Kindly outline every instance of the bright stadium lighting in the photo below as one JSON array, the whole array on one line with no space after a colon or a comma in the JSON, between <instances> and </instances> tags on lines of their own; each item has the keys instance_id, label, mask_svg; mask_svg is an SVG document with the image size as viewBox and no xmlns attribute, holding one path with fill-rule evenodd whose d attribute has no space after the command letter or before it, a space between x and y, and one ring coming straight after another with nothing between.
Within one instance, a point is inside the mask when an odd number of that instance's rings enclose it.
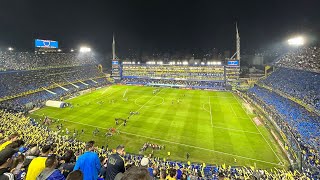
<instances>
[{"instance_id":1,"label":"bright stadium lighting","mask_svg":"<svg viewBox=\"0 0 320 180\"><path fill-rule=\"evenodd\" d=\"M184 60L183 65L188 65L188 63L189 62L185 61Z\"/></svg>"},{"instance_id":2,"label":"bright stadium lighting","mask_svg":"<svg viewBox=\"0 0 320 180\"><path fill-rule=\"evenodd\" d=\"M81 47L80 50L81 53L84 53L91 52L91 48L87 47Z\"/></svg>"},{"instance_id":3,"label":"bright stadium lighting","mask_svg":"<svg viewBox=\"0 0 320 180\"><path fill-rule=\"evenodd\" d=\"M58 49L58 52L61 52L61 49Z\"/></svg>"},{"instance_id":4,"label":"bright stadium lighting","mask_svg":"<svg viewBox=\"0 0 320 180\"><path fill-rule=\"evenodd\" d=\"M9 51L13 51L14 49L11 47L8 48Z\"/></svg>"},{"instance_id":5,"label":"bright stadium lighting","mask_svg":"<svg viewBox=\"0 0 320 180\"><path fill-rule=\"evenodd\" d=\"M74 52L74 49L71 49L70 52Z\"/></svg>"},{"instance_id":6,"label":"bright stadium lighting","mask_svg":"<svg viewBox=\"0 0 320 180\"><path fill-rule=\"evenodd\" d=\"M203 62L201 62L201 65L205 65L205 63Z\"/></svg>"},{"instance_id":7,"label":"bright stadium lighting","mask_svg":"<svg viewBox=\"0 0 320 180\"><path fill-rule=\"evenodd\" d=\"M287 41L290 46L300 46L304 45L305 41L305 39L301 36L299 36L297 37L292 38L287 40L289 41Z\"/></svg>"}]
</instances>

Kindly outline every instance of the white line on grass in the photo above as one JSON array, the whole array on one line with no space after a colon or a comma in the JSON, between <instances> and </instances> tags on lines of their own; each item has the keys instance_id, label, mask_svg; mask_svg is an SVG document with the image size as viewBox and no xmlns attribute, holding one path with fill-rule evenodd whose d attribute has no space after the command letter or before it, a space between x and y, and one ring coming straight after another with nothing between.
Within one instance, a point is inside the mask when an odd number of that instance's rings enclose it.
<instances>
[{"instance_id":1,"label":"white line on grass","mask_svg":"<svg viewBox=\"0 0 320 180\"><path fill-rule=\"evenodd\" d=\"M125 131L120 131L120 133L131 135L139 137L141 137L149 139L156 140L173 144L175 144L179 145L193 148L198 149L209 151L213 152L230 156L246 159L256 161L265 163L279 166L279 164L262 160L257 159L243 156L233 154L219 151L209 149L195 146L181 143L170 141L160 139L146 136L136 134L132 133L124 132ZM283 166L282 164L281 166Z\"/></svg>"},{"instance_id":2,"label":"white line on grass","mask_svg":"<svg viewBox=\"0 0 320 180\"><path fill-rule=\"evenodd\" d=\"M250 116L246 113L245 113L254 125L261 135L270 148L277 158L282 165L283 163L273 149L269 143L263 135L255 123ZM245 110L241 105L239 101L236 96L232 93L233 96L244 111L246 112Z\"/></svg>"},{"instance_id":3,"label":"white line on grass","mask_svg":"<svg viewBox=\"0 0 320 180\"><path fill-rule=\"evenodd\" d=\"M256 134L260 135L260 133L248 131L241 130L230 128L225 128L220 126L216 126L212 125L213 128L222 129L223 129L231 131L235 131L247 133ZM203 109L209 113L210 111L205 108L204 105L206 104L203 104ZM246 120L249 118L245 118Z\"/></svg>"},{"instance_id":4,"label":"white line on grass","mask_svg":"<svg viewBox=\"0 0 320 180\"><path fill-rule=\"evenodd\" d=\"M208 96L210 97L217 98L222 99L220 98L227 99L233 99L233 97L225 97L221 96L223 97L219 96Z\"/></svg>"},{"instance_id":5,"label":"white line on grass","mask_svg":"<svg viewBox=\"0 0 320 180\"><path fill-rule=\"evenodd\" d=\"M232 106L233 105L229 105L231 108L234 114L237 118L239 118L235 111L234 110ZM245 119L247 119L246 117Z\"/></svg>"},{"instance_id":6,"label":"white line on grass","mask_svg":"<svg viewBox=\"0 0 320 180\"><path fill-rule=\"evenodd\" d=\"M137 110L134 112L138 112L148 103L162 91L163 89L160 90L160 91L151 98ZM120 124L116 129L118 130L124 123L124 122Z\"/></svg>"},{"instance_id":7,"label":"white line on grass","mask_svg":"<svg viewBox=\"0 0 320 180\"><path fill-rule=\"evenodd\" d=\"M211 125L213 128L213 124L212 120L213 116L212 118L212 112L210 100L210 95L209 97L209 104L210 110L209 110L211 121Z\"/></svg>"},{"instance_id":8,"label":"white line on grass","mask_svg":"<svg viewBox=\"0 0 320 180\"><path fill-rule=\"evenodd\" d=\"M106 88L102 93L103 94L112 86L110 86Z\"/></svg>"},{"instance_id":9,"label":"white line on grass","mask_svg":"<svg viewBox=\"0 0 320 180\"><path fill-rule=\"evenodd\" d=\"M152 137L145 136L132 133L121 131L118 132L129 135L138 136L136 137L141 137L149 139L156 140L173 144L189 147L197 149L199 149L207 151L214 152L220 154L222 154L235 157L246 159L254 161L262 162L265 163L279 166L279 164L262 160L257 159L243 156L233 154L220 151L213 150L205 148L195 146L181 143L165 140L160 139ZM71 123L78 124L86 126L108 130L108 128L104 128L97 126L92 125L79 122L72 121L68 120L60 119L63 121L69 122ZM282 163L280 166L284 166ZM50 116L49 118L51 118Z\"/></svg>"},{"instance_id":10,"label":"white line on grass","mask_svg":"<svg viewBox=\"0 0 320 180\"><path fill-rule=\"evenodd\" d=\"M128 88L127 88L124 93L123 95L123 99L124 98L128 90Z\"/></svg>"}]
</instances>

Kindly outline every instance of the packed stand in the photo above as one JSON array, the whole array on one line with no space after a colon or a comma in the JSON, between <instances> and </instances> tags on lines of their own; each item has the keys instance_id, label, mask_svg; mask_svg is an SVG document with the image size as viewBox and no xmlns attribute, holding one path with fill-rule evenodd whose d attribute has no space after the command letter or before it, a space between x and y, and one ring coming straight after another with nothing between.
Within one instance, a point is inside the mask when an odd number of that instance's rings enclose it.
<instances>
[{"instance_id":1,"label":"packed stand","mask_svg":"<svg viewBox=\"0 0 320 180\"><path fill-rule=\"evenodd\" d=\"M268 86L273 88L302 101L318 110L320 113L320 95L319 91L320 87L320 73L292 69L284 68L280 68L275 71L269 76L265 79L261 81L263 83Z\"/></svg>"},{"instance_id":2,"label":"packed stand","mask_svg":"<svg viewBox=\"0 0 320 180\"><path fill-rule=\"evenodd\" d=\"M220 81L224 80L224 66L220 65L214 66L207 65L199 66L175 65L148 65L140 64L142 65L123 64L122 71L122 76L125 78L135 77L136 78L155 78L161 79L159 78L169 79L174 78L188 80L205 80Z\"/></svg>"},{"instance_id":3,"label":"packed stand","mask_svg":"<svg viewBox=\"0 0 320 180\"><path fill-rule=\"evenodd\" d=\"M124 84L146 85L153 86L159 86L178 87L183 88L202 89L210 89L225 90L225 82L217 81L201 81L183 80L179 80L159 79L152 79L134 78L124 78L120 81Z\"/></svg>"},{"instance_id":4,"label":"packed stand","mask_svg":"<svg viewBox=\"0 0 320 180\"><path fill-rule=\"evenodd\" d=\"M318 47L304 47L289 52L283 56L282 56L275 62L275 66L291 68L304 70L316 72L320 72L320 48Z\"/></svg>"},{"instance_id":5,"label":"packed stand","mask_svg":"<svg viewBox=\"0 0 320 180\"><path fill-rule=\"evenodd\" d=\"M223 178L236 179L308 179L306 174L295 171L293 172L285 170L274 168L274 170L268 171L251 167L233 167L224 165L218 166L214 166L202 164L196 164L167 161L164 161L156 157L148 157L126 154L124 146L119 146L113 150L103 147L99 148L95 146L93 141L84 143L55 131L51 131L48 127L24 116L21 114L14 114L3 111L0 111L0 179L9 179L11 178L31 180L36 179L46 179L50 180L55 179L79 180L100 179L112 180L116 179L127 180L139 180L143 179L147 180L152 179L171 180L182 179L215 180Z\"/></svg>"},{"instance_id":6,"label":"packed stand","mask_svg":"<svg viewBox=\"0 0 320 180\"><path fill-rule=\"evenodd\" d=\"M248 90L248 96L266 110L271 117L275 120L277 124L281 129L286 129L282 127L288 127L300 144L300 147L303 149L304 161L308 163L312 167L316 168L317 172L316 173L320 172L319 154L320 150L320 117L313 113L308 111L300 105L275 93L259 86L255 86Z\"/></svg>"},{"instance_id":7,"label":"packed stand","mask_svg":"<svg viewBox=\"0 0 320 180\"><path fill-rule=\"evenodd\" d=\"M20 52L4 51L0 51L0 71L13 70L25 70L40 69L44 69L56 67L73 66L78 66L92 64L99 64L99 57L93 53L51 53L39 54L28 52Z\"/></svg>"},{"instance_id":8,"label":"packed stand","mask_svg":"<svg viewBox=\"0 0 320 180\"><path fill-rule=\"evenodd\" d=\"M97 66L93 65L87 65L85 66L55 68L37 70L25 71L20 71L0 72L0 98L8 96L16 95L22 93L43 88L50 88L50 86L54 86L57 84L62 85L81 80L85 80L93 78L101 77L105 75L98 70Z\"/></svg>"},{"instance_id":9,"label":"packed stand","mask_svg":"<svg viewBox=\"0 0 320 180\"><path fill-rule=\"evenodd\" d=\"M102 87L103 86L108 85L111 83L105 78L98 78L98 79L82 81L83 82L77 82L72 84L62 85L63 88L59 87L53 88L48 91L46 90L42 90L38 92L28 94L7 100L0 102L0 109L6 109L10 110L14 112L26 112L35 108L39 108L44 106L45 102L48 100L55 100L59 101L64 99L62 98L69 98L73 96L77 96L79 91L85 90L85 89Z\"/></svg>"}]
</instances>

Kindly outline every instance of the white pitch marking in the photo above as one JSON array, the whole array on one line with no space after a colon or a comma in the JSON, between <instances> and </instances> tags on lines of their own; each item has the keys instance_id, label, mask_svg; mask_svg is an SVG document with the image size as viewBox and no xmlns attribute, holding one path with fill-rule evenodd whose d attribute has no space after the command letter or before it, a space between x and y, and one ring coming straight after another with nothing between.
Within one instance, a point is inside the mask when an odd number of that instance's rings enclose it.
<instances>
[{"instance_id":1,"label":"white pitch marking","mask_svg":"<svg viewBox=\"0 0 320 180\"><path fill-rule=\"evenodd\" d=\"M168 142L168 143L180 145L197 149L199 149L213 152L230 156L246 159L256 161L265 163L279 166L279 164L271 162L261 160L253 158L237 155L220 151L213 150L205 148L195 146L181 143L165 140L160 139L146 136L136 134L132 133L124 132L125 131L120 131L120 133L127 134L139 137L143 137L144 138L156 140L164 142ZM97 126L92 125L78 122L68 120L60 119L64 121L83 125L107 130L109 128L104 128ZM284 166L282 163L280 166ZM37 113L36 115L38 115ZM50 116L49 118L51 118Z\"/></svg>"},{"instance_id":2,"label":"white pitch marking","mask_svg":"<svg viewBox=\"0 0 320 180\"><path fill-rule=\"evenodd\" d=\"M160 93L163 89L161 89L158 93L151 98L137 110L134 112L138 112L149 102ZM124 123L124 122L120 124L116 129L118 130Z\"/></svg>"},{"instance_id":3,"label":"white pitch marking","mask_svg":"<svg viewBox=\"0 0 320 180\"><path fill-rule=\"evenodd\" d=\"M273 149L269 143L263 135L255 123L250 116L246 113L245 113L254 125L259 132L260 134L268 145L277 158L282 165L283 163ZM236 96L232 93L233 96L244 111L246 112L245 110L241 105L239 101Z\"/></svg>"},{"instance_id":4,"label":"white pitch marking","mask_svg":"<svg viewBox=\"0 0 320 180\"><path fill-rule=\"evenodd\" d=\"M210 95L209 97L209 104L210 110L209 110L211 121L211 125L213 128L213 122L212 121L213 117L212 116L212 112L210 100Z\"/></svg>"}]
</instances>

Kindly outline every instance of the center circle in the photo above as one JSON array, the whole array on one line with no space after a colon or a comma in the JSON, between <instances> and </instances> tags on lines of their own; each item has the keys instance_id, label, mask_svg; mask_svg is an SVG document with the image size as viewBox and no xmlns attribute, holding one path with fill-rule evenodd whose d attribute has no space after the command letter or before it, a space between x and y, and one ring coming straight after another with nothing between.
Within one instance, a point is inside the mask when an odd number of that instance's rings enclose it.
<instances>
[{"instance_id":1,"label":"center circle","mask_svg":"<svg viewBox=\"0 0 320 180\"><path fill-rule=\"evenodd\" d=\"M144 96L140 97L135 100L135 104L139 106L149 107L158 106L164 103L164 98L156 96Z\"/></svg>"}]
</instances>

